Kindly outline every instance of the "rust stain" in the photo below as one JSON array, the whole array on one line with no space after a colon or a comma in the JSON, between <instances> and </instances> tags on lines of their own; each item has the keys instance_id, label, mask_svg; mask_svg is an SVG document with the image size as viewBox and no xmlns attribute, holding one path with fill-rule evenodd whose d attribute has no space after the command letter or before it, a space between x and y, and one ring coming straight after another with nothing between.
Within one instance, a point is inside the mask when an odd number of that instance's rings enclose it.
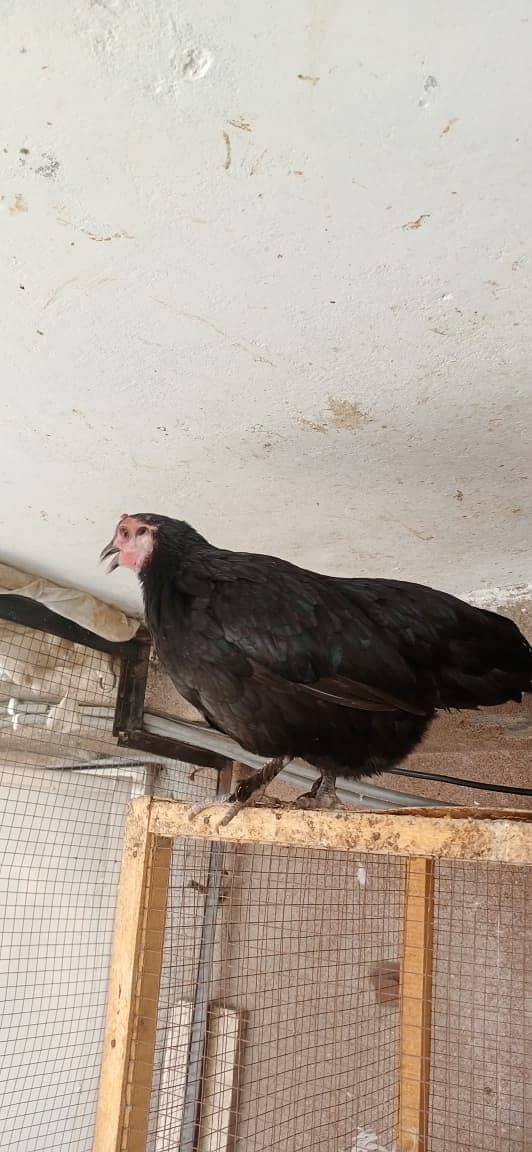
<instances>
[{"instance_id":1,"label":"rust stain","mask_svg":"<svg viewBox=\"0 0 532 1152\"><path fill-rule=\"evenodd\" d=\"M357 430L372 419L363 411L358 403L344 399L340 399L329 395L327 402L327 406L331 417L331 422L334 427L339 430Z\"/></svg>"},{"instance_id":2,"label":"rust stain","mask_svg":"<svg viewBox=\"0 0 532 1152\"><path fill-rule=\"evenodd\" d=\"M441 136L448 134L452 128L458 121L458 117L452 117L447 123L442 130Z\"/></svg>"},{"instance_id":3,"label":"rust stain","mask_svg":"<svg viewBox=\"0 0 532 1152\"><path fill-rule=\"evenodd\" d=\"M223 166L226 171L230 170L232 159L232 154L231 141L228 133L224 129L223 133L223 137L225 145L225 152L226 150L225 158Z\"/></svg>"},{"instance_id":4,"label":"rust stain","mask_svg":"<svg viewBox=\"0 0 532 1152\"><path fill-rule=\"evenodd\" d=\"M25 213L29 210L27 204L21 193L17 193L9 207L9 214L13 216L21 213Z\"/></svg>"},{"instance_id":5,"label":"rust stain","mask_svg":"<svg viewBox=\"0 0 532 1152\"><path fill-rule=\"evenodd\" d=\"M312 85L312 86L316 86L321 77L312 75L299 73L297 77L300 80L308 83Z\"/></svg>"},{"instance_id":6,"label":"rust stain","mask_svg":"<svg viewBox=\"0 0 532 1152\"><path fill-rule=\"evenodd\" d=\"M420 228L425 220L429 219L431 214L423 213L415 219L407 222L401 226L403 230L416 230Z\"/></svg>"},{"instance_id":7,"label":"rust stain","mask_svg":"<svg viewBox=\"0 0 532 1152\"><path fill-rule=\"evenodd\" d=\"M367 423L371 422L372 418L354 401L329 396L327 400L327 411L317 419L313 420L308 418L300 417L298 423L308 430L322 434L326 434L332 429L343 431L357 431Z\"/></svg>"}]
</instances>

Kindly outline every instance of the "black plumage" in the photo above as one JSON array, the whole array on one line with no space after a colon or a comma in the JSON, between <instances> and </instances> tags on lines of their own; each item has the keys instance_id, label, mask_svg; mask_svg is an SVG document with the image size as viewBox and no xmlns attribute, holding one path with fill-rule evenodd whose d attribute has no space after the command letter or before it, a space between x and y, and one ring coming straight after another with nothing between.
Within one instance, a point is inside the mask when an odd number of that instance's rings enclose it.
<instances>
[{"instance_id":1,"label":"black plumage","mask_svg":"<svg viewBox=\"0 0 532 1152\"><path fill-rule=\"evenodd\" d=\"M203 713L210 723L254 753L277 760L301 757L320 771L321 784L312 791L317 801L334 801L336 775L353 779L378 773L398 764L421 740L437 709L467 709L517 700L532 687L532 648L514 623L503 616L471 606L450 595L413 583L381 579L345 579L316 574L271 556L232 552L214 547L186 523L149 513L126 517L129 553L121 559L120 529L105 554L117 553L118 561L137 569L142 587L146 618L159 657L179 692ZM136 562L132 537L138 531L142 537L150 532L152 545Z\"/></svg>"}]
</instances>

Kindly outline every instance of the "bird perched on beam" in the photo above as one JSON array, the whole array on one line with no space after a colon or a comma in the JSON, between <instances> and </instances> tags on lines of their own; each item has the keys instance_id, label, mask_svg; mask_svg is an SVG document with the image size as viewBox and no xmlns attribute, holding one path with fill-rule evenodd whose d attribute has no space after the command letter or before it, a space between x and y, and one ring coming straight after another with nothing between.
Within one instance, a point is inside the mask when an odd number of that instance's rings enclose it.
<instances>
[{"instance_id":1,"label":"bird perched on beam","mask_svg":"<svg viewBox=\"0 0 532 1152\"><path fill-rule=\"evenodd\" d=\"M271 556L230 551L213 546L187 523L151 513L122 516L102 558L112 557L110 571L121 565L136 571L141 584L146 618L159 658L180 694L205 715L211 725L269 761L251 780L242 781L230 798L231 814L263 793L265 785L292 759L298 756L317 769L320 777L310 792L296 802L305 807L336 806L336 776L354 779L375 775L395 766L417 746L438 709L467 709L519 700L532 686L532 649L514 622L493 612L475 608L450 595L415 583L382 579L340 578L317 574Z\"/></svg>"}]
</instances>

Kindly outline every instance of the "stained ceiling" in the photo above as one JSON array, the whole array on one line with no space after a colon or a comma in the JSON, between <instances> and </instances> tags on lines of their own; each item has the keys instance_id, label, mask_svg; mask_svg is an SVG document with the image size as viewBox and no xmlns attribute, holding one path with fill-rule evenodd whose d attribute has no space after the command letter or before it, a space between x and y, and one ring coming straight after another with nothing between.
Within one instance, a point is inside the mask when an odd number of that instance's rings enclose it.
<instances>
[{"instance_id":1,"label":"stained ceiling","mask_svg":"<svg viewBox=\"0 0 532 1152\"><path fill-rule=\"evenodd\" d=\"M1 493L2 559L135 607L139 600L130 574L106 578L96 558L122 511L159 511L188 520L221 546L270 551L329 572L381 574L426 581L456 592L520 587L530 579L530 482L532 161L530 99L532 13L525 0L356 5L350 0L251 0L246 4L119 0L22 0L4 14L1 54L4 86L0 198L3 343Z\"/></svg>"}]
</instances>

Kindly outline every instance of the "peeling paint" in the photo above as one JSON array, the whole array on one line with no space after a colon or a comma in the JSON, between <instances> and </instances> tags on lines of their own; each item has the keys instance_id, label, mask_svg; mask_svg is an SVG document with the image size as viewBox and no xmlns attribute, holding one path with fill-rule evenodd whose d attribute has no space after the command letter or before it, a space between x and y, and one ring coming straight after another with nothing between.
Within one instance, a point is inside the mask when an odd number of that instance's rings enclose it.
<instances>
[{"instance_id":1,"label":"peeling paint","mask_svg":"<svg viewBox=\"0 0 532 1152\"><path fill-rule=\"evenodd\" d=\"M77 225L63 216L56 216L57 222L63 226L70 227L81 234L86 236L90 239L97 242L108 242L114 240L119 240L123 239L130 240L136 239L133 235L124 230L110 233L100 233Z\"/></svg>"},{"instance_id":2,"label":"peeling paint","mask_svg":"<svg viewBox=\"0 0 532 1152\"><path fill-rule=\"evenodd\" d=\"M190 82L194 82L203 79L211 69L213 61L212 57L209 51L200 47L190 47L185 52L183 58L181 71L184 79Z\"/></svg>"},{"instance_id":3,"label":"peeling paint","mask_svg":"<svg viewBox=\"0 0 532 1152\"><path fill-rule=\"evenodd\" d=\"M436 91L439 87L436 77L432 75L428 75L425 79L423 86L423 94L418 101L418 106L423 109L429 108Z\"/></svg>"},{"instance_id":4,"label":"peeling paint","mask_svg":"<svg viewBox=\"0 0 532 1152\"><path fill-rule=\"evenodd\" d=\"M60 167L60 162L55 157L48 153L43 153L42 156L44 163L35 169L36 174L42 175L45 179L55 179Z\"/></svg>"},{"instance_id":5,"label":"peeling paint","mask_svg":"<svg viewBox=\"0 0 532 1152\"><path fill-rule=\"evenodd\" d=\"M300 418L299 423L301 426L311 431L322 434L326 434L328 430L327 422L323 421L315 421L305 418Z\"/></svg>"},{"instance_id":6,"label":"peeling paint","mask_svg":"<svg viewBox=\"0 0 532 1152\"><path fill-rule=\"evenodd\" d=\"M442 130L441 136L447 135L458 121L458 117L452 117L447 123Z\"/></svg>"},{"instance_id":7,"label":"peeling paint","mask_svg":"<svg viewBox=\"0 0 532 1152\"><path fill-rule=\"evenodd\" d=\"M242 117L238 117L237 119L232 119L228 121L230 125L242 131L248 132L252 132L251 124Z\"/></svg>"},{"instance_id":8,"label":"peeling paint","mask_svg":"<svg viewBox=\"0 0 532 1152\"><path fill-rule=\"evenodd\" d=\"M19 214L28 212L28 206L24 198L21 193L16 193L8 209L10 215L14 216Z\"/></svg>"}]
</instances>

